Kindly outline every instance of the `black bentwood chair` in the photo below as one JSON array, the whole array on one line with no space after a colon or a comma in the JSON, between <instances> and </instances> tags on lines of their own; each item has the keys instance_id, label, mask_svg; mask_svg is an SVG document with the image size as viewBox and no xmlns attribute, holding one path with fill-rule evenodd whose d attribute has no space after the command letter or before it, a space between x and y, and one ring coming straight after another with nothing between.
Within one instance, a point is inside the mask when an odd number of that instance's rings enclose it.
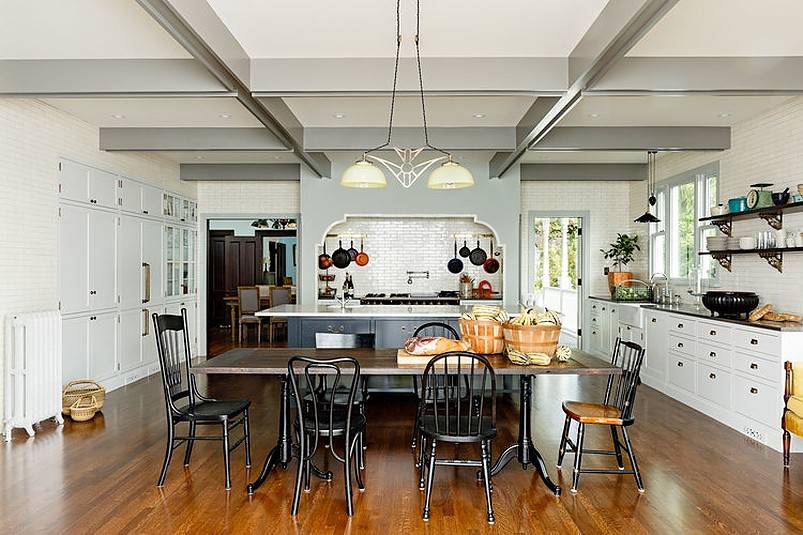
<instances>
[{"instance_id":1,"label":"black bentwood chair","mask_svg":"<svg viewBox=\"0 0 803 535\"><path fill-rule=\"evenodd\" d=\"M230 467L230 452L245 442L246 467L251 467L251 458L248 411L251 401L239 400L216 400L205 397L199 393L194 376L190 373L191 360L187 321L186 309L182 308L181 315L153 314L157 346L164 390L168 429L167 446L163 464L157 487L163 486L173 450L185 442L187 443L184 459L184 465L189 466L194 440L219 440L223 442L223 448L225 468L225 486L227 490L231 488ZM196 436L197 425L222 425L222 435ZM243 436L233 444L230 444L229 432L238 425L243 427ZM188 436L176 436L175 426L183 421L189 424ZM181 368L183 364L186 369L186 386ZM186 404L178 404L186 398Z\"/></svg>"},{"instance_id":2,"label":"black bentwood chair","mask_svg":"<svg viewBox=\"0 0 803 535\"><path fill-rule=\"evenodd\" d=\"M297 434L299 441L299 459L291 513L294 517L298 513L302 482L305 490L309 491L312 468L312 459L318 448L320 439L325 440L325 446L336 460L344 464L344 482L348 517L353 515L351 477L352 467L360 492L365 488L361 476L359 466L362 449L358 446L366 425L366 417L356 409L354 401L360 380L360 365L356 359L349 357L326 359L317 359L296 355L288 361L288 373L296 400L303 400L297 407ZM342 403L338 402L342 394L339 388L344 374L351 377L347 395ZM315 376L327 372L333 375L332 383L316 381ZM336 447L335 438L342 439L341 455Z\"/></svg>"},{"instance_id":3,"label":"black bentwood chair","mask_svg":"<svg viewBox=\"0 0 803 535\"><path fill-rule=\"evenodd\" d=\"M566 416L558 456L557 467L560 468L568 445L570 452L574 452L575 458L571 492L577 492L580 473L615 474L634 474L639 493L644 491L641 477L627 429L634 421L634 405L637 388L640 382L639 375L644 355L644 349L638 344L617 339L615 343L611 363L622 368L622 375L616 377L611 375L608 380L603 403L589 403L577 401L564 401L562 407ZM586 424L606 425L610 426L614 450L596 450L583 448ZM582 454L615 455L617 462L618 470L598 469L581 469ZM569 437L570 423L573 419L578 423L577 442L573 442ZM632 469L625 472L621 449L622 445L626 449ZM624 440L624 445L619 440L617 428L621 429Z\"/></svg>"},{"instance_id":4,"label":"black bentwood chair","mask_svg":"<svg viewBox=\"0 0 803 535\"><path fill-rule=\"evenodd\" d=\"M425 504L422 517L426 522L429 518L432 485L436 465L481 467L485 491L488 523L493 524L495 520L492 506L490 466L490 442L496 435L496 377L493 367L484 356L467 352L449 352L432 358L424 370L422 389L423 396L419 406L420 417L419 428L422 433L420 451L420 488L423 487L424 477L426 472L426 485ZM467 443L480 443L481 460L449 459L436 459L436 448L439 442L462 444ZM429 442L430 451L425 453Z\"/></svg>"}]
</instances>

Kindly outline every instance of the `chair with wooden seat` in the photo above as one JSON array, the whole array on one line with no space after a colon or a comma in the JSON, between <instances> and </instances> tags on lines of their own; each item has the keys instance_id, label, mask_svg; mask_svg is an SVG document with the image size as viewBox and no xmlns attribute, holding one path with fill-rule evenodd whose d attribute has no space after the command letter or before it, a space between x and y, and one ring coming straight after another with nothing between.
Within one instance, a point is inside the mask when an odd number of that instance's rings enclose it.
<instances>
[{"instance_id":1,"label":"chair with wooden seat","mask_svg":"<svg viewBox=\"0 0 803 535\"><path fill-rule=\"evenodd\" d=\"M273 286L269 287L270 303L271 308L281 305L288 304L291 302L291 288L284 286ZM287 332L288 321L286 317L280 317L270 316L268 325L269 333L269 343L272 344L274 336L274 327L284 328Z\"/></svg>"},{"instance_id":2,"label":"chair with wooden seat","mask_svg":"<svg viewBox=\"0 0 803 535\"><path fill-rule=\"evenodd\" d=\"M239 313L239 341L242 345L244 328L248 325L256 325L257 329L257 343L260 344L261 340L261 335L262 319L254 314L260 310L259 297L259 289L255 286L238 286Z\"/></svg>"},{"instance_id":3,"label":"chair with wooden seat","mask_svg":"<svg viewBox=\"0 0 803 535\"><path fill-rule=\"evenodd\" d=\"M795 373L803 375L803 363L793 363L788 361L784 363L785 373L784 409L781 424L783 432L783 461L784 467L789 467L790 461L791 435L803 436L803 380L802 378L799 385L795 385Z\"/></svg>"},{"instance_id":4,"label":"chair with wooden seat","mask_svg":"<svg viewBox=\"0 0 803 535\"><path fill-rule=\"evenodd\" d=\"M561 468L562 462L567 449L575 454L571 492L576 492L581 473L612 474L634 474L639 493L644 490L634 451L627 430L634 422L634 405L637 388L640 382L639 375L644 355L644 349L636 343L617 339L615 344L611 361L613 365L622 368L622 374L618 376L612 375L608 378L603 403L593 403L578 401L564 401L562 405L563 411L566 415L558 454L557 467ZM614 450L584 449L585 429L587 425L605 425L610 427ZM616 457L618 470L606 469L582 469L582 454L612 455ZM571 420L578 423L576 443L569 438ZM625 470L622 453L623 445L630 460L631 470ZM623 433L624 445L619 441L618 428Z\"/></svg>"},{"instance_id":5,"label":"chair with wooden seat","mask_svg":"<svg viewBox=\"0 0 803 535\"><path fill-rule=\"evenodd\" d=\"M223 442L225 470L225 489L231 489L230 462L230 453L241 444L245 444L245 467L251 466L250 436L248 411L251 401L243 400L216 400L203 396L198 390L194 377L190 371L191 361L186 309L182 308L181 315L153 314L153 319L166 407L168 432L166 452L157 486L163 487L173 450L186 441L184 465L189 466L193 445L196 440L219 440ZM222 435L196 436L196 426L216 426L222 426ZM229 432L238 426L242 427L243 436L231 445ZM188 435L176 436L176 426L180 423L188 423Z\"/></svg>"}]
</instances>

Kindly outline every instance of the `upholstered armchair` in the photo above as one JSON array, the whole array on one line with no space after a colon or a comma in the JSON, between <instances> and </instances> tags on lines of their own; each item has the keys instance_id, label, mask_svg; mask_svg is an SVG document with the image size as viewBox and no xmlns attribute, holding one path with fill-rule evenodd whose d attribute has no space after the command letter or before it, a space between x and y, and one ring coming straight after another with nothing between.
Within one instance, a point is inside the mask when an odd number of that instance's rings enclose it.
<instances>
[{"instance_id":1,"label":"upholstered armchair","mask_svg":"<svg viewBox=\"0 0 803 535\"><path fill-rule=\"evenodd\" d=\"M790 432L798 436L803 436L803 361L795 364L787 361L784 365L786 375L784 396L785 408L782 419L783 439L783 458L785 467L789 466L791 438ZM795 384L795 376L796 372L800 377L797 387Z\"/></svg>"}]
</instances>

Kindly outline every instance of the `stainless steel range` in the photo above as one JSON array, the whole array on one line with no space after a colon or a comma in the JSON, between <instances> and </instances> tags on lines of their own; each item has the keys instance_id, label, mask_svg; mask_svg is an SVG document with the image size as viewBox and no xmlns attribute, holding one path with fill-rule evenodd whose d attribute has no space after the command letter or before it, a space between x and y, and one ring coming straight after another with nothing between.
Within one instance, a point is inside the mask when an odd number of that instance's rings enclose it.
<instances>
[{"instance_id":1,"label":"stainless steel range","mask_svg":"<svg viewBox=\"0 0 803 535\"><path fill-rule=\"evenodd\" d=\"M459 305L460 299L457 291L441 291L436 294L422 294L400 293L370 293L360 298L360 303L366 305Z\"/></svg>"}]
</instances>

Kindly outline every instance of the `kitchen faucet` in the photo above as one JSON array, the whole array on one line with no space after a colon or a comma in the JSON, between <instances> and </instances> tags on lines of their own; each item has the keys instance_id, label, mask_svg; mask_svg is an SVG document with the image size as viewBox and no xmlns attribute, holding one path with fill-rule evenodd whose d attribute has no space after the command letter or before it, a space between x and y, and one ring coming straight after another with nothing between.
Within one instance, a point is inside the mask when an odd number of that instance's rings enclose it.
<instances>
[{"instance_id":1,"label":"kitchen faucet","mask_svg":"<svg viewBox=\"0 0 803 535\"><path fill-rule=\"evenodd\" d=\"M657 303L661 303L661 297L665 297L668 304L671 304L671 296L672 292L668 276L659 272L652 275L649 280L653 295L653 301ZM661 295L657 293L656 288L658 284L654 279L663 278L664 280L664 289Z\"/></svg>"},{"instance_id":2,"label":"kitchen faucet","mask_svg":"<svg viewBox=\"0 0 803 535\"><path fill-rule=\"evenodd\" d=\"M414 278L423 278L430 279L430 271L407 271L408 279L407 278L407 284L412 286Z\"/></svg>"}]
</instances>

